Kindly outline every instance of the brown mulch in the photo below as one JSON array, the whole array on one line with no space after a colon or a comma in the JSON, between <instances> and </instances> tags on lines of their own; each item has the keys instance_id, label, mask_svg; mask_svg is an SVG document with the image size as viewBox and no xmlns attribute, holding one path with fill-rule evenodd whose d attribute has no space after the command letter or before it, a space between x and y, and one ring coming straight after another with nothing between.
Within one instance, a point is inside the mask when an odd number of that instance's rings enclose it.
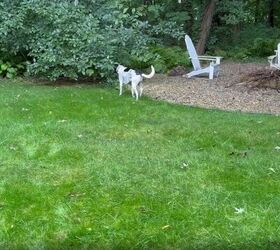
<instances>
[{"instance_id":1,"label":"brown mulch","mask_svg":"<svg viewBox=\"0 0 280 250\"><path fill-rule=\"evenodd\" d=\"M218 78L211 81L206 78L199 77L190 79L185 78L181 76L169 76L158 74L152 79L145 81L144 86L144 94L156 99L165 100L174 103L179 103L192 106L225 110L236 111L259 113L266 113L280 115L280 95L278 87L278 80L273 78L273 83L276 88L269 88L269 74L262 78L262 74L255 78L256 72L271 72L268 66L263 64L238 63L225 62L221 64L221 72ZM261 81L257 80L261 77Z\"/></svg>"}]
</instances>

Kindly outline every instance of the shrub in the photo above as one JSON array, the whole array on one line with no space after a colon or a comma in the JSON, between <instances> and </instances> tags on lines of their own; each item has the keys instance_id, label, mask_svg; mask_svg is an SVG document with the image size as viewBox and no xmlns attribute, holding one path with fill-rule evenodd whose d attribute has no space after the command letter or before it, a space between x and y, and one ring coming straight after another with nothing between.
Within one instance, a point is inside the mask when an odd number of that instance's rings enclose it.
<instances>
[{"instance_id":1,"label":"shrub","mask_svg":"<svg viewBox=\"0 0 280 250\"><path fill-rule=\"evenodd\" d=\"M23 72L25 68L23 64L20 64L14 65L9 62L5 62L1 60L0 61L0 76L5 77L10 79L13 78L19 74L17 73L21 73Z\"/></svg>"},{"instance_id":2,"label":"shrub","mask_svg":"<svg viewBox=\"0 0 280 250\"><path fill-rule=\"evenodd\" d=\"M106 79L112 78L116 64L120 63L130 66L136 66L145 67L157 59L158 55L151 52L148 47L156 38L151 36L151 32L161 35L177 37L181 34L178 28L176 32L174 23L165 22L153 27L147 22L141 20L142 12L136 8L127 8L127 0L104 0L94 1L84 0L75 5L74 1L64 0L55 0L51 1L43 0L16 0L12 1L2 0L0 4L0 50L11 58L20 54L28 60L27 71L30 75L44 76L54 80L60 77L65 77L76 79L80 76L88 76Z\"/></svg>"},{"instance_id":3,"label":"shrub","mask_svg":"<svg viewBox=\"0 0 280 250\"><path fill-rule=\"evenodd\" d=\"M277 44L280 40L280 32L279 28L269 28L263 25L255 25L253 26L249 25L241 29L239 33L230 33L226 27L217 28L213 33L209 43L208 47L212 52L217 50L218 47L220 51L224 51L224 54L215 54L236 59L246 59L250 57L265 57L273 54Z\"/></svg>"},{"instance_id":4,"label":"shrub","mask_svg":"<svg viewBox=\"0 0 280 250\"><path fill-rule=\"evenodd\" d=\"M275 48L276 50L277 43L274 39L264 38L256 38L253 43L253 45L250 50L251 51L253 55L262 57L263 56L268 56L274 53Z\"/></svg>"},{"instance_id":5,"label":"shrub","mask_svg":"<svg viewBox=\"0 0 280 250\"><path fill-rule=\"evenodd\" d=\"M2 51L12 57L17 54L25 53L25 56L30 59L27 68L28 74L43 76L53 79L63 76L75 79L82 75L89 76L94 76L100 78L110 78L117 63L122 61L126 56L145 54L148 49L149 38L142 32L148 27L147 23L138 20L138 13L129 13L122 5L122 1L114 1L110 2L102 0L97 3L89 5L80 4L76 7L73 2L65 1L54 1L50 2L45 0L23 1L16 1L0 3L0 47Z\"/></svg>"},{"instance_id":6,"label":"shrub","mask_svg":"<svg viewBox=\"0 0 280 250\"><path fill-rule=\"evenodd\" d=\"M223 57L224 59L228 59L228 58L232 59L241 60L246 60L252 57L252 55L249 49L245 48L235 47L233 47L226 50L218 49L217 49L212 52L214 54Z\"/></svg>"},{"instance_id":7,"label":"shrub","mask_svg":"<svg viewBox=\"0 0 280 250\"><path fill-rule=\"evenodd\" d=\"M186 50L179 47L168 47L158 46L151 48L152 52L158 55L157 59L155 61L155 67L158 72L165 72L177 66L182 66L186 67L190 66L190 61L187 54Z\"/></svg>"}]
</instances>

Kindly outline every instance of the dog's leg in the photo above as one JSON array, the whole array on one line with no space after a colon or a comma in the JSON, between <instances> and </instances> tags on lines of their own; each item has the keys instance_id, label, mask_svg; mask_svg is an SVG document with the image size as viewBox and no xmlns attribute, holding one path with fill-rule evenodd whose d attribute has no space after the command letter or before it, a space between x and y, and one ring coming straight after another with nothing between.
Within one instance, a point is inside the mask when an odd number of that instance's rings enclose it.
<instances>
[{"instance_id":1,"label":"dog's leg","mask_svg":"<svg viewBox=\"0 0 280 250\"><path fill-rule=\"evenodd\" d=\"M119 95L122 95L122 87L123 85L121 81L120 84L120 91Z\"/></svg>"},{"instance_id":2,"label":"dog's leg","mask_svg":"<svg viewBox=\"0 0 280 250\"><path fill-rule=\"evenodd\" d=\"M138 100L138 93L137 89L138 81L134 80L132 80L131 85L133 93L134 92L136 100ZM134 95L133 96L134 98Z\"/></svg>"},{"instance_id":3,"label":"dog's leg","mask_svg":"<svg viewBox=\"0 0 280 250\"><path fill-rule=\"evenodd\" d=\"M141 97L142 96L143 88L143 82L140 82L139 87L140 87L140 91L139 96Z\"/></svg>"},{"instance_id":4,"label":"dog's leg","mask_svg":"<svg viewBox=\"0 0 280 250\"><path fill-rule=\"evenodd\" d=\"M136 85L135 87L135 95L137 101L138 99L138 93Z\"/></svg>"}]
</instances>

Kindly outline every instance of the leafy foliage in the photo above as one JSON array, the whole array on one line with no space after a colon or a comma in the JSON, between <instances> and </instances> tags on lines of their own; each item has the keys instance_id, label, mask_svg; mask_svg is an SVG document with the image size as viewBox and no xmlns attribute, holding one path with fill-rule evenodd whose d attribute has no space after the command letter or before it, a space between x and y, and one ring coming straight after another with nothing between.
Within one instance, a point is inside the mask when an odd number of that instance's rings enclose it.
<instances>
[{"instance_id":1,"label":"leafy foliage","mask_svg":"<svg viewBox=\"0 0 280 250\"><path fill-rule=\"evenodd\" d=\"M0 76L5 77L9 79L14 78L19 73L23 72L23 71L25 68L23 64L12 65L10 62L5 62L1 60L0 61Z\"/></svg>"},{"instance_id":2,"label":"leafy foliage","mask_svg":"<svg viewBox=\"0 0 280 250\"><path fill-rule=\"evenodd\" d=\"M156 46L158 47L154 47L153 46L152 51L160 56L155 60L155 67L158 72L164 72L177 66L186 66L184 67L190 66L190 61L187 54L185 48L184 50L179 47L172 47Z\"/></svg>"},{"instance_id":3,"label":"leafy foliage","mask_svg":"<svg viewBox=\"0 0 280 250\"><path fill-rule=\"evenodd\" d=\"M51 3L36 0L38 1L24 1L20 3L17 2L9 4L10 9L1 9L2 25L0 29L1 41L1 48L7 53L26 53L26 56L31 59L28 64L28 73L35 75L47 76L53 80L61 76L76 78L80 75L94 75L97 77L108 77L114 69L115 64L131 54L143 53L147 49L146 45L149 40L148 36L142 35L141 31L146 29L149 25L137 19L137 13L131 14L125 11L121 5L113 4L115 5L104 4L99 11L104 14L93 12L99 5L88 9L83 5L76 6L72 3L67 1L55 1ZM8 19L4 16L9 12Z\"/></svg>"},{"instance_id":4,"label":"leafy foliage","mask_svg":"<svg viewBox=\"0 0 280 250\"><path fill-rule=\"evenodd\" d=\"M76 79L81 76L89 76L97 78L108 79L112 78L115 66L119 63L132 67L144 68L152 64L158 65L158 70L163 71L179 63L186 64L179 57L185 57L185 49L179 54L174 47L184 47L183 40L184 34L188 33L193 39L195 43L198 39L202 18L207 1L189 0L179 1L169 0L164 1L142 0L131 1L127 0L54 0L50 1L44 0L0 0L0 59L13 65L22 62L27 62L27 70L30 75L36 75L55 79L62 76ZM220 51L224 56L242 59L254 56L262 57L271 54L280 40L279 20L280 2L275 0L268 1L246 0L226 0L224 1L216 1L216 7L209 39L208 38L207 50L214 51Z\"/></svg>"},{"instance_id":5,"label":"leafy foliage","mask_svg":"<svg viewBox=\"0 0 280 250\"><path fill-rule=\"evenodd\" d=\"M253 54L256 56L267 56L271 54L274 50L276 47L276 43L273 39L267 38L256 38L254 41L254 42L251 49L252 54Z\"/></svg>"},{"instance_id":6,"label":"leafy foliage","mask_svg":"<svg viewBox=\"0 0 280 250\"><path fill-rule=\"evenodd\" d=\"M226 58L241 59L241 60L250 58L251 57L259 57L263 58L273 54L275 49L277 45L280 41L280 29L276 27L272 28L267 28L269 27L259 24L261 25L248 25L240 30L237 34L234 35L224 28L219 30L219 32L216 32L210 40L208 47L211 50ZM223 32L224 38L220 40L215 40L215 37L220 36Z\"/></svg>"}]
</instances>

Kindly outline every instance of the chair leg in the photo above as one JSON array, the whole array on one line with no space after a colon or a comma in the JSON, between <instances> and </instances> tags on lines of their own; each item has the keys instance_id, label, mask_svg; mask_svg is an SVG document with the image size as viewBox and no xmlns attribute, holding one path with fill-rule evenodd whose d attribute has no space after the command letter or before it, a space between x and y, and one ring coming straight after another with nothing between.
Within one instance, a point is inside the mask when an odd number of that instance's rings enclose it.
<instances>
[{"instance_id":1,"label":"chair leg","mask_svg":"<svg viewBox=\"0 0 280 250\"><path fill-rule=\"evenodd\" d=\"M215 76L213 75L218 76L219 72L219 70L218 65L215 65L213 64L208 67L203 69L202 69L194 71L191 72L185 75L188 78L190 78L194 76L202 75L206 75L206 76L208 75L210 80L212 80L214 77Z\"/></svg>"},{"instance_id":2,"label":"chair leg","mask_svg":"<svg viewBox=\"0 0 280 250\"><path fill-rule=\"evenodd\" d=\"M209 67L209 79L212 80L214 76L214 66L211 64Z\"/></svg>"},{"instance_id":3,"label":"chair leg","mask_svg":"<svg viewBox=\"0 0 280 250\"><path fill-rule=\"evenodd\" d=\"M209 67L202 69L193 71L187 74L186 75L187 78L190 78L194 76L205 74L209 74Z\"/></svg>"}]
</instances>

